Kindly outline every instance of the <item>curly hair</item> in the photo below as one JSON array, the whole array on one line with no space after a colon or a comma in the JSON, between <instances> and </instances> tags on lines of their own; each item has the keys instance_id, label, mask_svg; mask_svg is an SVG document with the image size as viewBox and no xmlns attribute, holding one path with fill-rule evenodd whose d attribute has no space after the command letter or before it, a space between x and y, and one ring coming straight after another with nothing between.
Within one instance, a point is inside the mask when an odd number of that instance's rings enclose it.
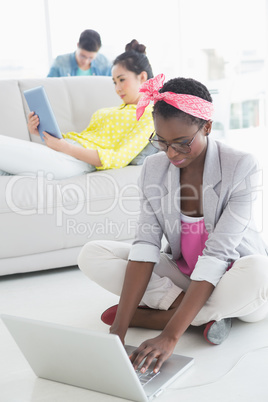
<instances>
[{"instance_id":1,"label":"curly hair","mask_svg":"<svg viewBox=\"0 0 268 402\"><path fill-rule=\"evenodd\" d=\"M129 71L131 71L138 75L145 70L147 73L148 79L153 78L152 68L146 55L146 49L145 45L141 44L135 39L134 39L125 46L125 52L118 56L116 58L113 63L113 66L120 64Z\"/></svg>"},{"instance_id":2,"label":"curly hair","mask_svg":"<svg viewBox=\"0 0 268 402\"><path fill-rule=\"evenodd\" d=\"M183 78L181 77L172 79L165 83L158 93L171 92L179 94L186 94L196 96L201 98L207 101L212 102L212 98L206 86L199 82L193 79L189 78ZM156 102L154 106L153 115L159 115L164 118L177 117L184 119L190 124L197 124L201 129L206 122L207 121L202 119L192 116L161 100Z\"/></svg>"}]
</instances>

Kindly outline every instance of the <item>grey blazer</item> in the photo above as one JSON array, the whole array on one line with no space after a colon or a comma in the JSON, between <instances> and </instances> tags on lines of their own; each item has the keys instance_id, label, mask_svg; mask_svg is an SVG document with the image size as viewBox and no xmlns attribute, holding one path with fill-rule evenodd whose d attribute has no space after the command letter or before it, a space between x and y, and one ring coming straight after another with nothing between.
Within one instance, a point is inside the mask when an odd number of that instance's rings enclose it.
<instances>
[{"instance_id":1,"label":"grey blazer","mask_svg":"<svg viewBox=\"0 0 268 402\"><path fill-rule=\"evenodd\" d=\"M247 255L256 254L268 255L268 248L264 243L254 221L253 214L261 188L262 172L253 156L232 148L209 137L203 176L203 207L205 227L209 234L203 254L199 258L191 277L196 280L206 280L216 285L230 264L239 258ZM180 169L171 164L163 151L146 158L139 180L139 185L141 193L140 210L140 215L135 238L128 260L159 262L162 236L166 237L168 245L164 252L170 253L175 261L180 257L180 230L181 226L180 211Z\"/></svg>"}]
</instances>

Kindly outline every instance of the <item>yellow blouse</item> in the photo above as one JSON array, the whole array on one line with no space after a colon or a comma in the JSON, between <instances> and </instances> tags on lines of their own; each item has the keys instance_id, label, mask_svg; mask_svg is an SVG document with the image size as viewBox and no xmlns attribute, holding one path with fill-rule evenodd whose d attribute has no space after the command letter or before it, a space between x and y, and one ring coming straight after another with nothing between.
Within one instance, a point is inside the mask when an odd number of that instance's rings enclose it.
<instances>
[{"instance_id":1,"label":"yellow blouse","mask_svg":"<svg viewBox=\"0 0 268 402\"><path fill-rule=\"evenodd\" d=\"M99 156L103 166L95 168L99 170L122 168L130 163L144 148L148 143L148 138L154 130L152 114L152 105L148 106L139 121L136 120L136 105L129 105L123 104L118 107L106 108L100 109L94 113L88 127L80 133L70 132L62 135L64 138L68 138L79 142L83 147L98 150Z\"/></svg>"}]
</instances>

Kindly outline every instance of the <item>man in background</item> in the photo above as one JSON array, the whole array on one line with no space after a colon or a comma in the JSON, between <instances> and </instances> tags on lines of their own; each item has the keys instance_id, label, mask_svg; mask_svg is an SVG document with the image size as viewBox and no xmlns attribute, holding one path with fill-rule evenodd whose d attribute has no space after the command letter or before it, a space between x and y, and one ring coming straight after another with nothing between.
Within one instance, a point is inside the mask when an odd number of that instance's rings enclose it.
<instances>
[{"instance_id":1,"label":"man in background","mask_svg":"<svg viewBox=\"0 0 268 402\"><path fill-rule=\"evenodd\" d=\"M83 76L98 75L111 76L111 65L106 57L98 52L102 45L99 33L91 29L87 29L81 33L77 47L75 52L57 56L53 63L47 76L52 77Z\"/></svg>"}]
</instances>

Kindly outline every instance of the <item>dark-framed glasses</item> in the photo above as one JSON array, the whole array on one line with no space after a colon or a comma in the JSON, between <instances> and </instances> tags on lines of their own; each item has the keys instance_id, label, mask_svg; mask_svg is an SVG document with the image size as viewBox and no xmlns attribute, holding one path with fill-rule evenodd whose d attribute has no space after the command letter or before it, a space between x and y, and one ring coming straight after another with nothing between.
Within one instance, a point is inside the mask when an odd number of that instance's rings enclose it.
<instances>
[{"instance_id":1,"label":"dark-framed glasses","mask_svg":"<svg viewBox=\"0 0 268 402\"><path fill-rule=\"evenodd\" d=\"M166 141L155 138L153 136L157 137L157 135L154 131L150 136L149 141L155 148L161 151L167 152L169 147L171 147L175 152L180 153L186 154L191 152L191 148L190 148L196 136L201 129L200 127L196 133L195 133L193 137L188 143L184 143L174 142L170 143Z\"/></svg>"}]
</instances>

